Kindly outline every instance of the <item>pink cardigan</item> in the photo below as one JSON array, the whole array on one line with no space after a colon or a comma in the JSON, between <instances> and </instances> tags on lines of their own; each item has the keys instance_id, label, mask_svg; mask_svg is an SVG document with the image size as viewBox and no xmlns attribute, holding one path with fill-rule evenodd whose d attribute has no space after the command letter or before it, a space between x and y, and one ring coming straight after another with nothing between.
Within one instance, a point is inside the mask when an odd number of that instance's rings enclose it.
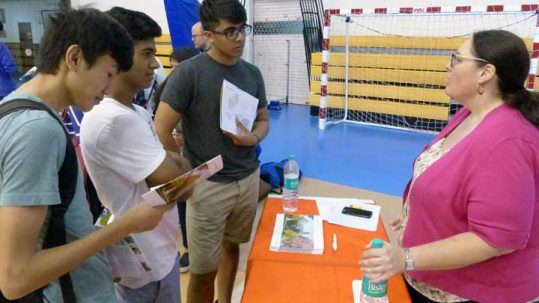
<instances>
[{"instance_id":1,"label":"pink cardigan","mask_svg":"<svg viewBox=\"0 0 539 303\"><path fill-rule=\"evenodd\" d=\"M495 258L459 269L438 271L413 271L409 274L414 278L470 300L493 303L524 302L539 297L539 130L522 116L518 111L504 104L490 112L472 132L417 178L412 190L407 187L404 194L404 200L409 194L411 203L408 223L403 239L403 247L411 247L446 238L469 230L494 247L514 249L513 253ZM427 147L444 137L463 121L469 114L468 110L462 109Z\"/></svg>"}]
</instances>

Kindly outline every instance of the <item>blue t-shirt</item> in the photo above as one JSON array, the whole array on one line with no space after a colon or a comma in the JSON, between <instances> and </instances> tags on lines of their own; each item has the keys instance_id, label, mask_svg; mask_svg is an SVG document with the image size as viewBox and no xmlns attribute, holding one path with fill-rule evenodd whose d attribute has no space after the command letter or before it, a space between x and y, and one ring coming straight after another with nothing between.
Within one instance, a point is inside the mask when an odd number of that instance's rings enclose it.
<instances>
[{"instance_id":1,"label":"blue t-shirt","mask_svg":"<svg viewBox=\"0 0 539 303\"><path fill-rule=\"evenodd\" d=\"M17 85L13 79L17 73L17 66L7 47L4 43L0 42L0 98L6 96L15 89L16 89Z\"/></svg>"},{"instance_id":2,"label":"blue t-shirt","mask_svg":"<svg viewBox=\"0 0 539 303\"><path fill-rule=\"evenodd\" d=\"M29 110L23 110L8 115L0 120L0 201L0 207L7 206L38 205L52 205L60 203L60 198L58 184L58 172L64 160L66 141L65 134L60 124L45 111ZM105 303L116 302L111 272L103 254L99 253L89 259L71 272L71 277L77 302L101 302ZM82 177L79 170L76 193L65 216L66 234L68 243L74 241L90 233L95 230L84 190ZM44 293L47 302L62 302L61 290L57 280L48 285ZM29 99L38 102L44 102L35 96L13 92L3 100L19 98ZM42 242L49 215L39 236Z\"/></svg>"}]
</instances>

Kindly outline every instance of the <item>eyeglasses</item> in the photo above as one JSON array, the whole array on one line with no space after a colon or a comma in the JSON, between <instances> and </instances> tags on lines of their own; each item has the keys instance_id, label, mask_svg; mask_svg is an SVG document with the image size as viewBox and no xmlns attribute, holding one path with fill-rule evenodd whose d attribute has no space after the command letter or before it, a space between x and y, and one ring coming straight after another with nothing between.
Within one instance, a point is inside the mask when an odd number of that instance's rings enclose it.
<instances>
[{"instance_id":1,"label":"eyeglasses","mask_svg":"<svg viewBox=\"0 0 539 303\"><path fill-rule=\"evenodd\" d=\"M454 53L452 53L451 56L450 66L453 67L458 63L464 60L472 60L482 62L486 64L490 64L489 63L487 60L480 58L469 56L464 56Z\"/></svg>"},{"instance_id":2,"label":"eyeglasses","mask_svg":"<svg viewBox=\"0 0 539 303\"><path fill-rule=\"evenodd\" d=\"M229 40L235 40L241 32L245 35L249 35L250 34L252 30L252 26L247 24L245 24L238 28L230 28L221 32L220 31L216 31L210 30L212 32L216 34L223 35Z\"/></svg>"},{"instance_id":3,"label":"eyeglasses","mask_svg":"<svg viewBox=\"0 0 539 303\"><path fill-rule=\"evenodd\" d=\"M190 40L194 41L197 37L202 36L204 36L204 34L202 33L198 34L192 34L192 39Z\"/></svg>"}]
</instances>

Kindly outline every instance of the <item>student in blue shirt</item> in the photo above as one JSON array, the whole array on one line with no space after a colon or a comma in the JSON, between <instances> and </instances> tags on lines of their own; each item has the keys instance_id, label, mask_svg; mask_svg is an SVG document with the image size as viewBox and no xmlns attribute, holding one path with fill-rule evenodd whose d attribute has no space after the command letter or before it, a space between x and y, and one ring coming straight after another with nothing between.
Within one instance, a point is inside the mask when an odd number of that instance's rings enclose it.
<instances>
[{"instance_id":1,"label":"student in blue shirt","mask_svg":"<svg viewBox=\"0 0 539 303\"><path fill-rule=\"evenodd\" d=\"M17 66L15 62L6 45L2 42L0 42L0 100L2 99L11 92L16 89L17 85L13 79L17 73ZM3 31L3 25L0 21L0 31Z\"/></svg>"},{"instance_id":2,"label":"student in blue shirt","mask_svg":"<svg viewBox=\"0 0 539 303\"><path fill-rule=\"evenodd\" d=\"M64 216L67 244L45 249L41 247L49 220L51 206L60 203L58 172L63 163L67 139L61 124L46 112L38 110L23 110L5 115L0 121L0 206L0 292L8 299L18 299L44 286L44 302L64 302L57 278L69 272L77 302L100 303L116 302L113 281L109 266L101 250L130 234L151 230L159 224L164 213L174 206L153 207L144 203L139 204L102 229L96 231L88 208L80 172L73 198ZM88 112L109 90L111 81L119 71L125 71L131 69L133 54L133 42L126 30L116 21L105 14L94 9L86 8L78 10L62 10L48 20L40 46L38 72L34 77L5 98L3 102L21 98L46 105L54 112L59 112L69 106L74 105Z\"/></svg>"}]
</instances>

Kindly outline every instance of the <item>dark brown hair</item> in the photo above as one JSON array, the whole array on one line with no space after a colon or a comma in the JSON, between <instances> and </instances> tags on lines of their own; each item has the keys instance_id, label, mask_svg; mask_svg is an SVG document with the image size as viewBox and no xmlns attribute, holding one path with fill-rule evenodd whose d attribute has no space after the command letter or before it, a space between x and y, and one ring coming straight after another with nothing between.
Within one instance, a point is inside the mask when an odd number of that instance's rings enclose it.
<instances>
[{"instance_id":1,"label":"dark brown hair","mask_svg":"<svg viewBox=\"0 0 539 303\"><path fill-rule=\"evenodd\" d=\"M498 78L498 88L504 101L511 106L518 109L530 122L539 128L539 94L536 92L529 91L523 86L526 80L530 69L530 56L525 44L521 38L510 32L502 30L487 30L474 33L472 41L473 43L473 50L476 56L487 61L496 67L496 74Z\"/></svg>"}]
</instances>

